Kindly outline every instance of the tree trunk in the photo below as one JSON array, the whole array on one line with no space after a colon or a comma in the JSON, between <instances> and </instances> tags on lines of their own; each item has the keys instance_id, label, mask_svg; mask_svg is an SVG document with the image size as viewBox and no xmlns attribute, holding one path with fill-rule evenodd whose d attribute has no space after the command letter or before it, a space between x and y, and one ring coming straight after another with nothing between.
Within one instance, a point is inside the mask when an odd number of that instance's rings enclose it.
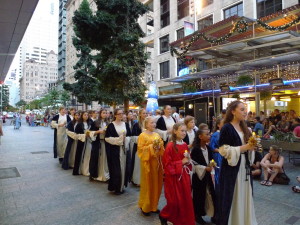
<instances>
[{"instance_id":1,"label":"tree trunk","mask_svg":"<svg viewBox=\"0 0 300 225\"><path fill-rule=\"evenodd\" d=\"M129 101L130 100L126 99L124 101L124 111L126 114L129 110Z\"/></svg>"}]
</instances>

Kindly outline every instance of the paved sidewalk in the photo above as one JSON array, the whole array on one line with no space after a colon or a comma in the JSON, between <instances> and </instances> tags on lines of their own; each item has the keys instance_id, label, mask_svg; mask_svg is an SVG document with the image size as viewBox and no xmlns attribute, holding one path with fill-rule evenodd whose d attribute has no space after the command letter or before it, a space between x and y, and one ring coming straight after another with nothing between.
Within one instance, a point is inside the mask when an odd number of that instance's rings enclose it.
<instances>
[{"instance_id":1,"label":"paved sidewalk","mask_svg":"<svg viewBox=\"0 0 300 225\"><path fill-rule=\"evenodd\" d=\"M86 225L90 224L109 225L160 225L157 215L146 217L142 216L137 206L139 189L130 185L126 190L125 194L118 196L113 195L108 192L106 183L94 182L89 182L86 176L71 176L71 170L62 170L57 160L53 158L52 150L53 142L53 130L45 127L28 127L24 122L20 130L14 130L12 126L5 125L0 150L0 178L3 173L2 168L16 167L21 177L0 179L0 225L22 224L39 225L72 225ZM300 174L300 160L297 166L287 163L285 166L287 173L292 180L290 186L278 185L271 187L261 186L256 180L254 184L254 195L256 214L259 225L277 225L294 224L300 225L300 194L291 192L291 186L296 185L295 177ZM160 201L160 209L165 203L163 194ZM36 155L30 152L45 152ZM15 171L10 171L7 175L11 175Z\"/></svg>"}]
</instances>

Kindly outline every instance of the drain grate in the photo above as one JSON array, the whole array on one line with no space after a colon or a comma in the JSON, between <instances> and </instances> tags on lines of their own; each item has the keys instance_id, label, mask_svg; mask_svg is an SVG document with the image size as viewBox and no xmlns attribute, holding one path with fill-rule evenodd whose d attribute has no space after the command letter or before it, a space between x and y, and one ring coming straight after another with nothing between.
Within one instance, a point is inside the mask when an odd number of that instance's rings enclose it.
<instances>
[{"instance_id":1,"label":"drain grate","mask_svg":"<svg viewBox=\"0 0 300 225\"><path fill-rule=\"evenodd\" d=\"M50 153L47 151L37 151L33 152L30 153L34 154L41 154Z\"/></svg>"},{"instance_id":2,"label":"drain grate","mask_svg":"<svg viewBox=\"0 0 300 225\"><path fill-rule=\"evenodd\" d=\"M16 167L13 167L9 168L0 168L0 179L14 178L19 177L20 177L20 174Z\"/></svg>"},{"instance_id":3,"label":"drain grate","mask_svg":"<svg viewBox=\"0 0 300 225\"><path fill-rule=\"evenodd\" d=\"M300 219L300 217L293 216L291 217L287 220L286 219L285 223L293 225L294 224Z\"/></svg>"}]
</instances>

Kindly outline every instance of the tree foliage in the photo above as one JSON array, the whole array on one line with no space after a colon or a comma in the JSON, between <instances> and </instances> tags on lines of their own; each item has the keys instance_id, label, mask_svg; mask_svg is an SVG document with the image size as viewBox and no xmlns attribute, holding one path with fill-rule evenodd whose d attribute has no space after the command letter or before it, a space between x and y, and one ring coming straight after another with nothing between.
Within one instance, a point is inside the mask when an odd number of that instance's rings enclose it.
<instances>
[{"instance_id":1,"label":"tree foliage","mask_svg":"<svg viewBox=\"0 0 300 225\"><path fill-rule=\"evenodd\" d=\"M78 11L75 12L73 19L75 33L76 37L73 40L74 45L79 52L81 57L77 64L75 78L78 83L73 85L73 89L67 85L63 86L68 90L72 90L72 94L76 91L75 87L84 87L83 83L91 88L88 89L95 93L91 96L86 96L93 101L95 96L96 100L111 104L119 104L130 100L136 103L144 101L144 95L146 88L142 81L147 60L147 54L145 51L145 46L140 40L144 34L136 20L147 11L147 7L143 4L136 0L116 0L112 1L102 0L94 0L97 6L97 10L94 14L90 8L87 0L84 0L81 5ZM91 51L87 50L95 50L93 56L91 56ZM77 93L78 100L81 101L79 93ZM82 93L84 89L79 89Z\"/></svg>"},{"instance_id":2,"label":"tree foliage","mask_svg":"<svg viewBox=\"0 0 300 225\"><path fill-rule=\"evenodd\" d=\"M25 101L21 99L20 101L16 103L16 106L21 107L21 106L25 106L27 104L26 101Z\"/></svg>"},{"instance_id":3,"label":"tree foliage","mask_svg":"<svg viewBox=\"0 0 300 225\"><path fill-rule=\"evenodd\" d=\"M1 110L6 110L9 105L9 89L7 85L1 85L0 88L0 101L1 101L2 98L2 102L1 102L0 103L0 109L1 108L3 109ZM1 104L2 103L2 105Z\"/></svg>"}]
</instances>

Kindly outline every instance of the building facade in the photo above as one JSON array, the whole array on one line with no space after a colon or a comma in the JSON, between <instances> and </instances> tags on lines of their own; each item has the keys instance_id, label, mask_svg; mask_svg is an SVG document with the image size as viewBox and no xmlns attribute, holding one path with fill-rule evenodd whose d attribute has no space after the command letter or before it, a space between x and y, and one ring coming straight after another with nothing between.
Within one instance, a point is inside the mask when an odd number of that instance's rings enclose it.
<instances>
[{"instance_id":1,"label":"building facade","mask_svg":"<svg viewBox=\"0 0 300 225\"><path fill-rule=\"evenodd\" d=\"M176 1L168 0L139 0L150 7L150 11L139 19L139 23L145 34L143 41L147 46L147 52L151 53L148 66L145 75L146 81L156 80L158 88L167 92L167 89L175 84L166 81L170 78L177 77L181 68L184 66L180 60L170 54L169 44L185 37L184 22L195 24L195 30L201 30L223 20L235 15L255 19L266 16L297 4L299 4L299 0L273 0L267 1L255 0L251 1L231 0L220 1L216 0L180 0Z\"/></svg>"},{"instance_id":2,"label":"building facade","mask_svg":"<svg viewBox=\"0 0 300 225\"><path fill-rule=\"evenodd\" d=\"M33 59L30 59L25 62L23 68L23 76L20 80L20 95L22 100L29 102L35 99L39 98L47 93L48 93L49 83L57 82L58 75L58 71L57 54L55 54L53 50L46 54L46 63L41 63L37 62Z\"/></svg>"},{"instance_id":3,"label":"building facade","mask_svg":"<svg viewBox=\"0 0 300 225\"><path fill-rule=\"evenodd\" d=\"M66 43L66 10L65 5L67 1L68 0L59 0L59 12L58 39L58 79L59 83L63 83L65 79L65 71Z\"/></svg>"}]
</instances>

